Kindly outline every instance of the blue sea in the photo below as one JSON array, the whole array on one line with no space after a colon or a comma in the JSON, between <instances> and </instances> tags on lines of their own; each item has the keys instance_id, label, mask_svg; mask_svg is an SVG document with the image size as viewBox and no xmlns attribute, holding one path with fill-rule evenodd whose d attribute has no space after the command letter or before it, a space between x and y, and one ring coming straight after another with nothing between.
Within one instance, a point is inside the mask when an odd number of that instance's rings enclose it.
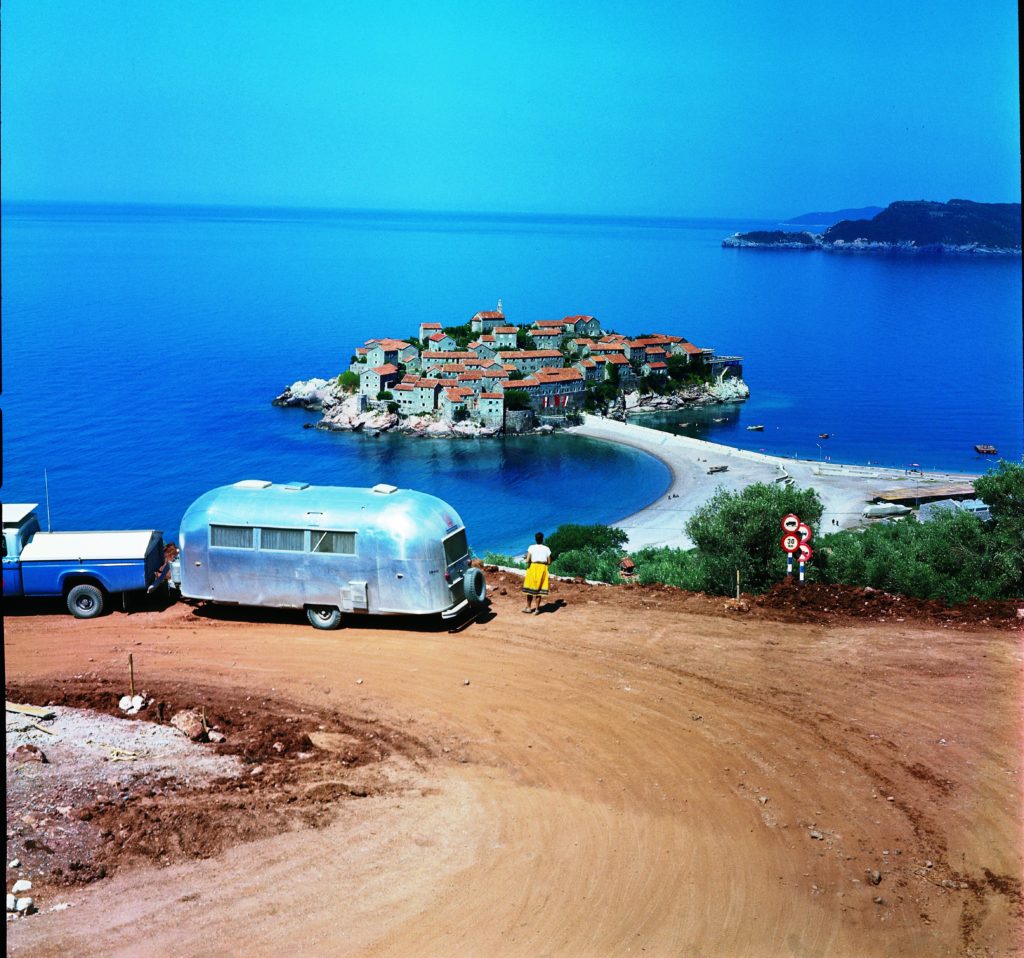
<instances>
[{"instance_id":1,"label":"blue sea","mask_svg":"<svg viewBox=\"0 0 1024 958\"><path fill-rule=\"evenodd\" d=\"M761 221L669 220L259 209L10 204L3 207L3 499L44 502L46 471L53 528L161 528L172 538L186 506L208 488L242 478L366 485L383 481L436 493L460 511L476 549L523 550L535 531L567 522L613 522L663 494L670 477L661 463L637 451L567 436L453 442L336 434L301 428L316 415L269 405L272 398L294 380L338 375L356 346L371 336L410 336L424 320L456 325L501 300L512 323L590 313L622 333L668 332L743 358L749 402L637 422L785 456L981 472L991 464L975 456L974 443L992 443L1009 460L1022 455L1021 262L1017 259L835 255L722 249L720 239L734 231L775 226Z\"/></svg>"}]
</instances>

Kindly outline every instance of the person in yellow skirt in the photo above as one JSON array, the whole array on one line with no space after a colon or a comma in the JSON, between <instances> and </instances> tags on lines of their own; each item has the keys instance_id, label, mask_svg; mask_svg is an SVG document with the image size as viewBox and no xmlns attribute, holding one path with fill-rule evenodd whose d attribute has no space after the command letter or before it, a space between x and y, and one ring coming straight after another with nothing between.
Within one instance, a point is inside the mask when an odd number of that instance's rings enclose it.
<instances>
[{"instance_id":1,"label":"person in yellow skirt","mask_svg":"<svg viewBox=\"0 0 1024 958\"><path fill-rule=\"evenodd\" d=\"M527 571L524 579L523 590L526 596L526 606L522 611L528 614L539 614L542 597L547 596L549 591L549 573L548 568L551 561L551 550L543 542L544 538L543 533L539 532L535 536L535 543L529 547L526 554L527 562Z\"/></svg>"}]
</instances>

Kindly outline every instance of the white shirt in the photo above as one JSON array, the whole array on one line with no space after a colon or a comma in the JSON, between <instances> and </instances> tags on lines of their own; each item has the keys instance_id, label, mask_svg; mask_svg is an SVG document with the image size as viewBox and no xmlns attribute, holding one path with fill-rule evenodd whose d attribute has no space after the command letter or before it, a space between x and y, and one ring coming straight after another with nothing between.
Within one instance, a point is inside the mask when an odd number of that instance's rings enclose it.
<instances>
[{"instance_id":1,"label":"white shirt","mask_svg":"<svg viewBox=\"0 0 1024 958\"><path fill-rule=\"evenodd\" d=\"M527 551L527 560L531 563L542 563L546 564L550 563L551 555L551 550L546 545L540 544L532 544Z\"/></svg>"}]
</instances>

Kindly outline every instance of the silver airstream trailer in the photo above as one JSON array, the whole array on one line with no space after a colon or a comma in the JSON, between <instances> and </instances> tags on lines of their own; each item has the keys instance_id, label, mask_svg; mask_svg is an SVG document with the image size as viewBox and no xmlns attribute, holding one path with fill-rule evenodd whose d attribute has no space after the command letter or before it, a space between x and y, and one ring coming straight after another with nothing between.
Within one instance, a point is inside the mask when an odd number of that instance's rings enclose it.
<instances>
[{"instance_id":1,"label":"silver airstream trailer","mask_svg":"<svg viewBox=\"0 0 1024 958\"><path fill-rule=\"evenodd\" d=\"M310 623L318 629L333 629L341 626L343 614L437 614L450 619L469 606L484 604L486 588L482 571L471 566L465 527L455 509L434 496L381 484L369 489L245 480L209 491L194 502L185 513L180 528L180 555L173 574L184 599L246 605L305 609Z\"/></svg>"}]
</instances>

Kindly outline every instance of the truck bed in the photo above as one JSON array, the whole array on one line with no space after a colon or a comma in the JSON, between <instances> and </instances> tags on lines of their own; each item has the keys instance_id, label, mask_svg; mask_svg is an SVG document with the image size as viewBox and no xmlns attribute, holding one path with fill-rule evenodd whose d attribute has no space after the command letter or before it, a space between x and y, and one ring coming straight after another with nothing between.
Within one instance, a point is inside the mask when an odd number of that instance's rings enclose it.
<instances>
[{"instance_id":1,"label":"truck bed","mask_svg":"<svg viewBox=\"0 0 1024 958\"><path fill-rule=\"evenodd\" d=\"M161 539L161 532L153 530L138 530L134 531L109 531L36 533L23 549L20 557L22 562L51 561L71 561L144 559L151 548L154 538Z\"/></svg>"}]
</instances>

